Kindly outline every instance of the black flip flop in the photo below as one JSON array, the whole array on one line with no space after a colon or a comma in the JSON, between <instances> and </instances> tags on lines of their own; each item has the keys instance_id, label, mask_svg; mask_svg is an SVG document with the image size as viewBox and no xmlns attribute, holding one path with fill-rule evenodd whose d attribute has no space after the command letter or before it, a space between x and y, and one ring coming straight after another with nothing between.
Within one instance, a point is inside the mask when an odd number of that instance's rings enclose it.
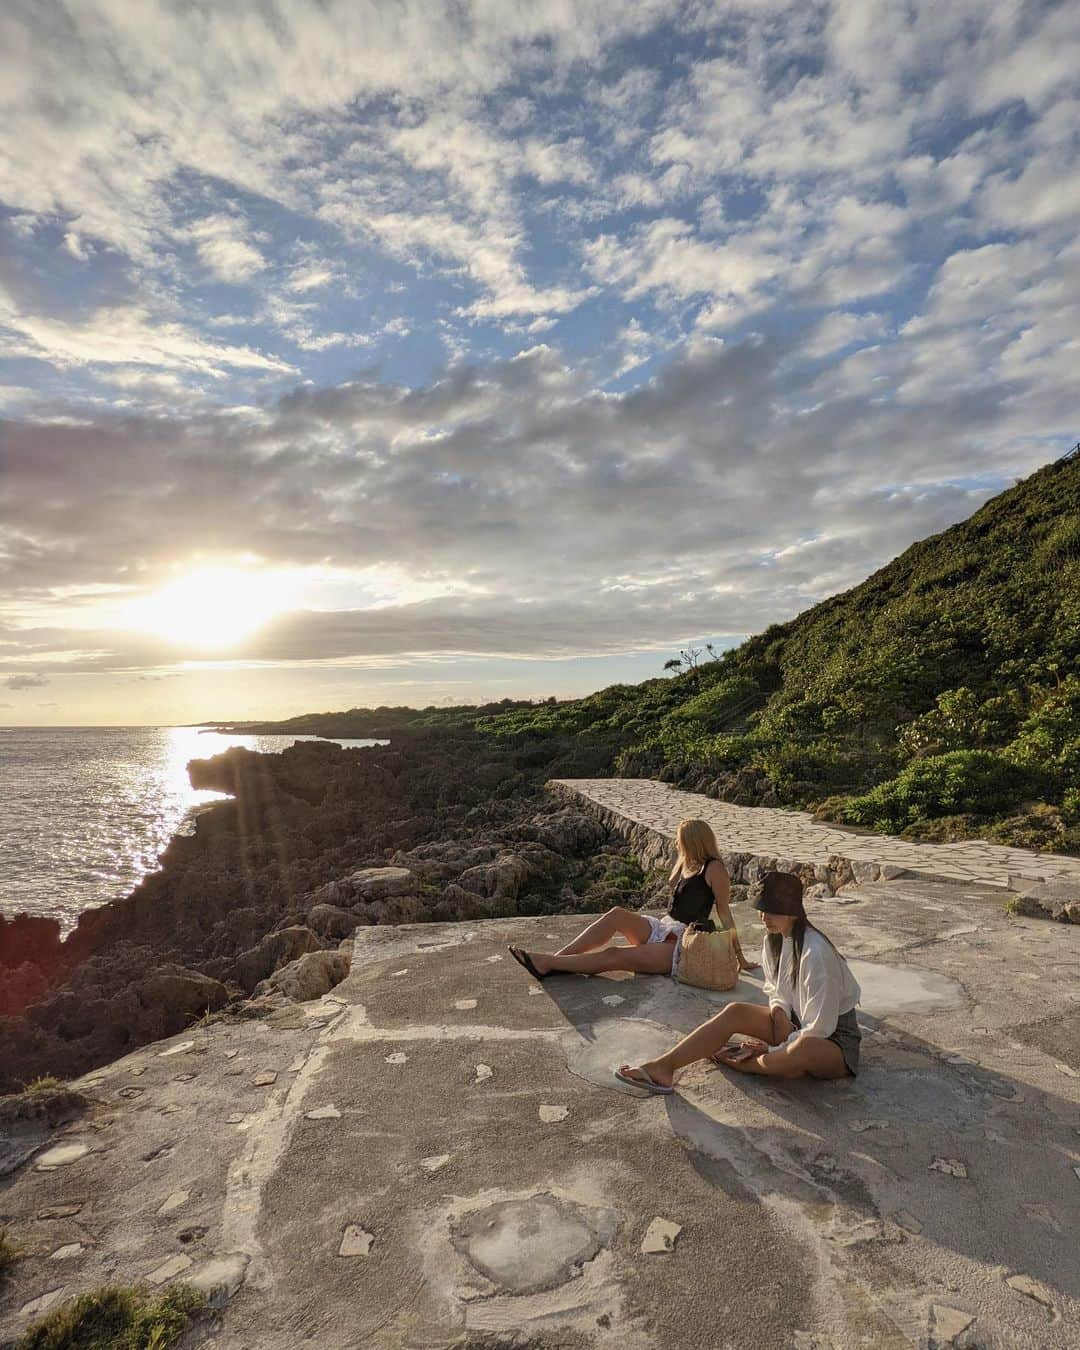
<instances>
[{"instance_id":1,"label":"black flip flop","mask_svg":"<svg viewBox=\"0 0 1080 1350\"><path fill-rule=\"evenodd\" d=\"M548 977L548 974L542 974L538 971L528 955L524 950L513 947L508 947L508 950L513 958L534 978L539 982L541 982Z\"/></svg>"}]
</instances>

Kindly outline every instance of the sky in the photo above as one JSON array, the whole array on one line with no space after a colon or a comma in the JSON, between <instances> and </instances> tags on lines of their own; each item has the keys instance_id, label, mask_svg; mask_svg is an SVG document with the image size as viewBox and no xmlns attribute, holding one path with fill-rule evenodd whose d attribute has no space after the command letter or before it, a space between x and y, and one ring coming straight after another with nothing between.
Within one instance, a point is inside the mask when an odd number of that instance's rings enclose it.
<instances>
[{"instance_id":1,"label":"sky","mask_svg":"<svg viewBox=\"0 0 1080 1350\"><path fill-rule=\"evenodd\" d=\"M1080 433L1080 8L1012 0L804 0L801 4L636 0L241 0L228 4L150 0L7 0L0 24L0 725L131 724L278 717L331 708L578 695L614 682L647 679L686 644L728 646L847 587L1069 448Z\"/></svg>"}]
</instances>

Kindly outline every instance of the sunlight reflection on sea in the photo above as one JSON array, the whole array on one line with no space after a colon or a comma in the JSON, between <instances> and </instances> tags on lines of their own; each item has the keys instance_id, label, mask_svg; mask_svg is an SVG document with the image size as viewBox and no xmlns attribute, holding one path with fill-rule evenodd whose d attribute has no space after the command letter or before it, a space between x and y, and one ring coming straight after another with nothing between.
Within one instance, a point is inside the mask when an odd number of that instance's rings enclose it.
<instances>
[{"instance_id":1,"label":"sunlight reflection on sea","mask_svg":"<svg viewBox=\"0 0 1080 1350\"><path fill-rule=\"evenodd\" d=\"M316 738L291 736L241 736L184 727L144 728L0 728L0 785L4 788L0 816L0 911L8 916L22 911L56 918L69 930L80 911L124 895L155 867L172 834L192 831L195 809L224 795L191 788L186 767L190 759L211 757L236 744L267 753L279 752L297 741ZM369 740L341 740L346 747L375 745Z\"/></svg>"}]
</instances>

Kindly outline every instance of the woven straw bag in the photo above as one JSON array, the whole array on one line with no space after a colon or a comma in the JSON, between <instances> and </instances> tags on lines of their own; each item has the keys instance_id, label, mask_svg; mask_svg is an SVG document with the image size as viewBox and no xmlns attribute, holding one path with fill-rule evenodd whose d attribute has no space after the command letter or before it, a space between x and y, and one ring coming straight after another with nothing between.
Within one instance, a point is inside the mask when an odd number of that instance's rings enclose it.
<instances>
[{"instance_id":1,"label":"woven straw bag","mask_svg":"<svg viewBox=\"0 0 1080 1350\"><path fill-rule=\"evenodd\" d=\"M687 928L682 935L678 972L678 981L692 986L719 991L725 991L735 988L738 978L738 959L735 946L735 929L705 931Z\"/></svg>"}]
</instances>

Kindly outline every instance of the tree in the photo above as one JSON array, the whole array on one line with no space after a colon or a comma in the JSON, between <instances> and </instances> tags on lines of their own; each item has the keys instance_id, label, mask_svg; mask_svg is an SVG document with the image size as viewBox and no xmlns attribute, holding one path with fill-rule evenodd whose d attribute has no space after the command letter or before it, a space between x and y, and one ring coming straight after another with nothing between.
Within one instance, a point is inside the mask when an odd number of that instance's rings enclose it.
<instances>
[{"instance_id":1,"label":"tree","mask_svg":"<svg viewBox=\"0 0 1080 1350\"><path fill-rule=\"evenodd\" d=\"M664 663L663 670L670 670L681 673L695 669L704 660L714 661L719 659L719 654L711 642L706 642L703 648L689 647L685 649L681 649L678 657L670 659Z\"/></svg>"}]
</instances>

